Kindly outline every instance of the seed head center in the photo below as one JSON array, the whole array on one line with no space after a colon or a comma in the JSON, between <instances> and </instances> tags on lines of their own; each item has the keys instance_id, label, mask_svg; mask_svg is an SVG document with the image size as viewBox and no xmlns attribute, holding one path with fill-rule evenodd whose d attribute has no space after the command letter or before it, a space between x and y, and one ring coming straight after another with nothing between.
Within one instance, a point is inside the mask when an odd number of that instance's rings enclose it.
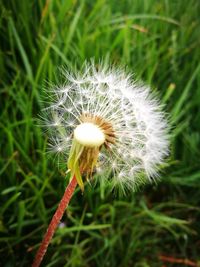
<instances>
[{"instance_id":1,"label":"seed head center","mask_svg":"<svg viewBox=\"0 0 200 267\"><path fill-rule=\"evenodd\" d=\"M84 122L86 123L82 123L77 126L74 131L74 139L79 143L84 146L89 147L100 147L105 141L105 135L101 128L96 125L96 124L88 122Z\"/></svg>"}]
</instances>

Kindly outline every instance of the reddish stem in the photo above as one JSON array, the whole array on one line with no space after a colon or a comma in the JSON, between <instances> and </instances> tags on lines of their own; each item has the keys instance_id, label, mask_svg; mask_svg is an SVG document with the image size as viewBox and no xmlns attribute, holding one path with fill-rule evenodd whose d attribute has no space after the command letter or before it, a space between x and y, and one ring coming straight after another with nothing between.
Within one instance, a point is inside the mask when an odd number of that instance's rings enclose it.
<instances>
[{"instance_id":1,"label":"reddish stem","mask_svg":"<svg viewBox=\"0 0 200 267\"><path fill-rule=\"evenodd\" d=\"M168 256L161 255L160 254L159 259L165 262L173 263L182 264L184 265L197 267L198 265L198 263L192 261L187 259L184 259L176 258Z\"/></svg>"},{"instance_id":2,"label":"reddish stem","mask_svg":"<svg viewBox=\"0 0 200 267\"><path fill-rule=\"evenodd\" d=\"M67 187L63 196L55 213L50 223L45 235L39 248L35 257L32 267L39 267L45 254L49 244L58 225L63 215L65 210L67 207L75 189L77 184L77 181L75 176L74 175L72 179L70 182Z\"/></svg>"}]
</instances>

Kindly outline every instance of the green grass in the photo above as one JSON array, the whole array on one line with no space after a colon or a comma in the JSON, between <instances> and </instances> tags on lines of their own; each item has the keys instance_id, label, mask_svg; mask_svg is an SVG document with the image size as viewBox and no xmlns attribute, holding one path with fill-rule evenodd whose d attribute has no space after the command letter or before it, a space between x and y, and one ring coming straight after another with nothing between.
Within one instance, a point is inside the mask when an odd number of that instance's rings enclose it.
<instances>
[{"instance_id":1,"label":"green grass","mask_svg":"<svg viewBox=\"0 0 200 267\"><path fill-rule=\"evenodd\" d=\"M15 266L30 266L41 239L63 193L66 182L54 159L46 156L47 137L37 125L37 118L42 106L43 88L47 81L59 81L59 66L80 67L86 58L102 59L125 66L152 87L160 95L172 122L171 156L161 174L162 180L156 185L147 186L136 193L121 197L109 194L104 187L86 185L84 196L77 190L63 219L67 227L57 230L42 266L91 266L99 267L106 266L135 267L179 266L183 264L163 263L159 258L160 254L176 258L187 259L196 262L200 261L199 225L200 215L200 76L200 23L199 19L200 5L199 0L147 0L107 1L103 0L89 1L26 1L4 1L0 2L0 70L1 98L0 133L1 154L0 161L0 265L8 267Z\"/></svg>"}]
</instances>

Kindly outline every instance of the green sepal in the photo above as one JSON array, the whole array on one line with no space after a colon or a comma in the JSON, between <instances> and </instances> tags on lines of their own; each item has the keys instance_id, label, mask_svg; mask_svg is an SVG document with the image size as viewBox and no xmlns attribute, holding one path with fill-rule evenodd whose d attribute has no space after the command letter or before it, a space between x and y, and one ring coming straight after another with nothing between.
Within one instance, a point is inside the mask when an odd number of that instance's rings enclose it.
<instances>
[{"instance_id":1,"label":"green sepal","mask_svg":"<svg viewBox=\"0 0 200 267\"><path fill-rule=\"evenodd\" d=\"M70 152L68 162L68 168L70 171L71 172L70 179L70 181L73 177L75 175L77 182L83 192L84 190L84 184L82 178L82 176L80 170L79 163L79 159L84 148L83 146L76 142L76 140L73 140L72 146Z\"/></svg>"}]
</instances>

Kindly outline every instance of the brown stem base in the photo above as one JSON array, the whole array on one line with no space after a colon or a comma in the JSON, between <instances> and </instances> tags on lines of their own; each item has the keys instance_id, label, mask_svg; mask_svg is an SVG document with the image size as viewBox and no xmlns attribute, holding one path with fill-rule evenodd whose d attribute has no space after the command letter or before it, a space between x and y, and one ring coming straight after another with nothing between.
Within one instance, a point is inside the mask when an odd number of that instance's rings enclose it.
<instances>
[{"instance_id":1,"label":"brown stem base","mask_svg":"<svg viewBox=\"0 0 200 267\"><path fill-rule=\"evenodd\" d=\"M32 267L39 267L45 254L49 244L58 225L62 217L65 210L68 205L71 198L76 187L77 183L76 177L74 176L68 185L63 196L55 213L50 223L45 235L39 248L35 257Z\"/></svg>"}]
</instances>

